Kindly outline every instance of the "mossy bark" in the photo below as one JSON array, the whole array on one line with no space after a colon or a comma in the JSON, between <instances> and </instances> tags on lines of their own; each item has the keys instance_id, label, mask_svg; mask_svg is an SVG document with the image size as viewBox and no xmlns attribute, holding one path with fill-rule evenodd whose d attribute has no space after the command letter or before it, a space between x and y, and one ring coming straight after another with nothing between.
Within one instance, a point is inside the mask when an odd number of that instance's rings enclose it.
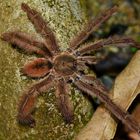
<instances>
[{"instance_id":1,"label":"mossy bark","mask_svg":"<svg viewBox=\"0 0 140 140\"><path fill-rule=\"evenodd\" d=\"M36 122L36 126L33 128L25 127L18 124L16 120L18 102L20 97L25 89L27 89L30 84L37 82L28 78L20 75L20 69L24 64L27 61L36 57L27 55L14 49L7 42L0 41L0 140L12 140L10 139L18 140L22 140L27 139L32 140L55 140L53 139L62 140L73 139L74 135L84 126L91 116L93 109L91 104L86 97L83 96L78 90L72 89L72 93L71 97L74 105L75 111L74 113L75 115L74 123L70 125L67 124L66 125L57 109L54 93L54 90L48 93L44 94L38 99L37 108L34 115ZM50 26L55 33L60 46L61 50L65 50L68 46L69 41L82 27L86 21L86 17L84 13L85 8L83 3L84 1L81 2L76 0L63 1L61 0L27 0L23 2L30 4L29 5L33 8L40 12L44 18L48 21ZM0 2L0 34L4 32L10 31L19 30L29 33L34 36L37 36L37 38L41 38L36 33L33 26L27 18L25 13L20 9L21 0L5 0Z\"/></svg>"}]
</instances>

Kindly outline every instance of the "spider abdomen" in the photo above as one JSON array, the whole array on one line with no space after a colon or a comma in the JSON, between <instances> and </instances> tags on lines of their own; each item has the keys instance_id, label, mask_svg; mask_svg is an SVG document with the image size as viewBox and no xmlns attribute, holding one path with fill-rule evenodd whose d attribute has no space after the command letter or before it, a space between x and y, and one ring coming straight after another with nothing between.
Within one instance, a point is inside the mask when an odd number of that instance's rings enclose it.
<instances>
[{"instance_id":1,"label":"spider abdomen","mask_svg":"<svg viewBox=\"0 0 140 140\"><path fill-rule=\"evenodd\" d=\"M25 64L23 68L21 70L22 73L30 77L34 78L43 77L47 74L48 74L50 70L53 66L53 64L48 60L44 58L38 58L34 60L29 63Z\"/></svg>"}]
</instances>

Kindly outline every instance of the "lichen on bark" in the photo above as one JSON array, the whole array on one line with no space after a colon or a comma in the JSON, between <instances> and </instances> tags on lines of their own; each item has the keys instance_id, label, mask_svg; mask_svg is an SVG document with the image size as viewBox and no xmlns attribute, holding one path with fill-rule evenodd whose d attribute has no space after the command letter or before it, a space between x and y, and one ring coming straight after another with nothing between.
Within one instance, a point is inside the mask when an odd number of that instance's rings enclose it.
<instances>
[{"instance_id":1,"label":"lichen on bark","mask_svg":"<svg viewBox=\"0 0 140 140\"><path fill-rule=\"evenodd\" d=\"M16 120L17 108L18 102L23 90L33 83L37 81L29 79L26 77L20 75L20 69L27 60L35 58L35 56L29 56L19 52L6 43L7 42L0 41L0 140L9 140L13 139L18 140L28 139L32 140L51 140L55 139L60 140L73 139L74 135L84 126L91 116L93 109L91 104L86 97L85 97L77 90L72 89L72 94L71 98L75 108L75 116L74 123L70 125L66 124L63 120L60 114L57 110L54 93L54 88L48 93L43 94L38 100L37 107L34 116L37 122L36 126L34 128L24 127L18 124ZM83 4L81 7L80 1L74 0L65 1L61 0L24 0L23 2L27 3L33 8L37 9L48 22L51 27L55 33L60 46L63 51L68 47L68 43L71 38L80 30L86 21L86 17L84 13L84 9ZM16 30L20 30L31 34L40 38L36 33L32 25L27 18L25 13L21 10L20 6L21 4L20 0L16 0L8 1L10 0L5 0L0 2L0 18L1 16L0 25L0 34L4 32Z\"/></svg>"}]
</instances>

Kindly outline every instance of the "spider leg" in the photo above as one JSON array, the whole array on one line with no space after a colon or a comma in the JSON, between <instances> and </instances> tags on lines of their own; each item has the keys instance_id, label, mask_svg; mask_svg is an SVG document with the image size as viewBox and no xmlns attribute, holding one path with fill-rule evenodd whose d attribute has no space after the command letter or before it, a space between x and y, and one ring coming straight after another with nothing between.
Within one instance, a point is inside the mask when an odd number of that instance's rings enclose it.
<instances>
[{"instance_id":1,"label":"spider leg","mask_svg":"<svg viewBox=\"0 0 140 140\"><path fill-rule=\"evenodd\" d=\"M82 42L86 40L89 35L94 31L101 26L101 24L111 17L113 14L114 13L117 11L117 6L112 7L111 9L107 10L100 15L99 17L94 20L89 21L85 27L84 26L84 30L79 33L70 43L70 47L68 47L72 50L75 50Z\"/></svg>"},{"instance_id":2,"label":"spider leg","mask_svg":"<svg viewBox=\"0 0 140 140\"><path fill-rule=\"evenodd\" d=\"M95 64L103 59L101 58L99 58L95 56L78 56L77 59L77 61L82 61L84 63L91 64Z\"/></svg>"},{"instance_id":3,"label":"spider leg","mask_svg":"<svg viewBox=\"0 0 140 140\"><path fill-rule=\"evenodd\" d=\"M7 42L12 44L13 45L19 46L17 47L21 49L25 52L29 54L34 54L34 53L39 55L47 57L51 57L51 53L50 52L43 42L40 42L34 39L28 35L24 33L17 31L17 32L15 31L13 32L11 32L3 33L1 37L3 39L1 40L7 41Z\"/></svg>"},{"instance_id":4,"label":"spider leg","mask_svg":"<svg viewBox=\"0 0 140 140\"><path fill-rule=\"evenodd\" d=\"M35 28L38 33L40 33L43 38L44 38L47 45L50 50L54 53L58 52L59 50L55 37L52 31L48 26L48 23L45 21L44 20L41 16L40 13L39 13L35 10L30 8L27 4L23 3L22 3L21 7L23 11L25 11L27 14L29 20L31 21Z\"/></svg>"},{"instance_id":5,"label":"spider leg","mask_svg":"<svg viewBox=\"0 0 140 140\"><path fill-rule=\"evenodd\" d=\"M17 118L18 122L24 125L30 125L32 128L35 124L35 121L32 116L33 110L34 110L37 99L37 98L41 93L46 91L49 90L49 89L53 84L52 80L54 80L54 77L52 75L48 75L47 78L46 78L40 82L34 85L30 88L29 89L27 92L25 92L21 99L19 106L19 108Z\"/></svg>"},{"instance_id":6,"label":"spider leg","mask_svg":"<svg viewBox=\"0 0 140 140\"><path fill-rule=\"evenodd\" d=\"M132 45L137 48L140 48L140 44L136 42L132 39L128 37L120 37L122 38L118 37L114 36L115 37L110 37L110 38L99 41L95 43L93 43L91 44L78 49L76 53L80 55L83 55L92 51L94 51L100 49L105 46L110 45L117 45L119 47L122 45L128 45L128 44Z\"/></svg>"},{"instance_id":7,"label":"spider leg","mask_svg":"<svg viewBox=\"0 0 140 140\"><path fill-rule=\"evenodd\" d=\"M57 101L58 107L62 115L67 123L71 123L73 120L73 115L74 117L73 111L73 107L70 101L68 93L70 92L70 90L67 83L66 83L65 79L59 79L57 83L57 87L56 85L57 88L55 93Z\"/></svg>"},{"instance_id":8,"label":"spider leg","mask_svg":"<svg viewBox=\"0 0 140 140\"><path fill-rule=\"evenodd\" d=\"M88 69L88 68L85 63L85 62L77 59L77 62L76 67L78 71L83 71Z\"/></svg>"},{"instance_id":9,"label":"spider leg","mask_svg":"<svg viewBox=\"0 0 140 140\"><path fill-rule=\"evenodd\" d=\"M48 60L44 58L38 58L34 60L30 62L29 62L26 64L24 66L21 70L21 72L25 75L29 77L36 78L40 78L45 76L49 73L51 68L52 68L52 63Z\"/></svg>"},{"instance_id":10,"label":"spider leg","mask_svg":"<svg viewBox=\"0 0 140 140\"><path fill-rule=\"evenodd\" d=\"M132 130L136 132L140 135L140 126L138 124L132 117L129 113L123 110L112 101L107 94L107 92L106 91L102 92L99 90L97 86L91 85L87 83L79 77L73 76L74 80L73 81L77 88L93 97L96 95L100 101L104 103L107 108L120 120L125 124ZM76 78L79 78L77 81Z\"/></svg>"},{"instance_id":11,"label":"spider leg","mask_svg":"<svg viewBox=\"0 0 140 140\"><path fill-rule=\"evenodd\" d=\"M82 75L81 78L82 81L88 84L92 85L99 90L101 91L99 92L104 92L108 93L108 90L101 81L94 76L92 75Z\"/></svg>"}]
</instances>

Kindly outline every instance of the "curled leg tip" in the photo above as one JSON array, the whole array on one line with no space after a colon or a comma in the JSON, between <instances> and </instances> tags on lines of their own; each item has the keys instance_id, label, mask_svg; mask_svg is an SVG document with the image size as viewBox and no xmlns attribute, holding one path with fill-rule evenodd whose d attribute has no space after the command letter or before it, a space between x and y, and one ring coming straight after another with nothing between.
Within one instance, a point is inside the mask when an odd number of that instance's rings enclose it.
<instances>
[{"instance_id":1,"label":"curled leg tip","mask_svg":"<svg viewBox=\"0 0 140 140\"><path fill-rule=\"evenodd\" d=\"M35 121L30 124L28 125L32 128L34 128L36 125Z\"/></svg>"},{"instance_id":2,"label":"curled leg tip","mask_svg":"<svg viewBox=\"0 0 140 140\"><path fill-rule=\"evenodd\" d=\"M11 38L9 34L8 33L4 33L0 35L0 38L5 41L9 40Z\"/></svg>"},{"instance_id":3,"label":"curled leg tip","mask_svg":"<svg viewBox=\"0 0 140 140\"><path fill-rule=\"evenodd\" d=\"M71 124L72 123L74 119L74 115L68 115L63 117L65 118L64 119L67 124Z\"/></svg>"},{"instance_id":4,"label":"curled leg tip","mask_svg":"<svg viewBox=\"0 0 140 140\"><path fill-rule=\"evenodd\" d=\"M26 10L30 9L28 5L26 3L22 3L21 6L21 7L23 11L28 11Z\"/></svg>"},{"instance_id":5,"label":"curled leg tip","mask_svg":"<svg viewBox=\"0 0 140 140\"><path fill-rule=\"evenodd\" d=\"M35 127L35 123L36 124L34 119L30 116L22 117L23 116L18 116L17 119L18 123L22 125L27 125L31 127L31 128Z\"/></svg>"},{"instance_id":6,"label":"curled leg tip","mask_svg":"<svg viewBox=\"0 0 140 140\"><path fill-rule=\"evenodd\" d=\"M73 123L73 118L68 118L70 119L65 119L66 124L70 124Z\"/></svg>"}]
</instances>

